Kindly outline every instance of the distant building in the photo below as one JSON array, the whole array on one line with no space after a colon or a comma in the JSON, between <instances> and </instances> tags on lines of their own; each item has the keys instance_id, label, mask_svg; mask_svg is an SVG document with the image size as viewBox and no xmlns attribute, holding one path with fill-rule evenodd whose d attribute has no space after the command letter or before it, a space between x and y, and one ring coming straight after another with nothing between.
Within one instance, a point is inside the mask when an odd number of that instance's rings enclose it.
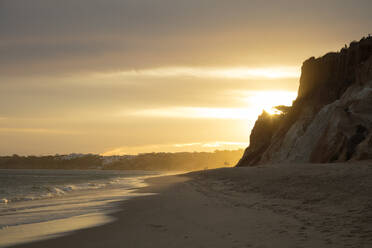
<instances>
[{"instance_id":1,"label":"distant building","mask_svg":"<svg viewBox=\"0 0 372 248\"><path fill-rule=\"evenodd\" d=\"M60 159L65 160L70 160L83 157L87 155L86 154L82 154L70 153L72 154L64 155L60 156Z\"/></svg>"},{"instance_id":2,"label":"distant building","mask_svg":"<svg viewBox=\"0 0 372 248\"><path fill-rule=\"evenodd\" d=\"M102 161L102 165L107 165L124 159L128 159L127 160L132 159L137 156L135 155L115 155L111 156L101 156Z\"/></svg>"}]
</instances>

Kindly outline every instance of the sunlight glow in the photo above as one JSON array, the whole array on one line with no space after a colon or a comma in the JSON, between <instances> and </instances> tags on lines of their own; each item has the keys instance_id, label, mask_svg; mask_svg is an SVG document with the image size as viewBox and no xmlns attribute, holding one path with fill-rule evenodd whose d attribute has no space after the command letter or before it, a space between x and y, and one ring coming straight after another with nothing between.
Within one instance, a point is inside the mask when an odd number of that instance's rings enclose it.
<instances>
[{"instance_id":1,"label":"sunlight glow","mask_svg":"<svg viewBox=\"0 0 372 248\"><path fill-rule=\"evenodd\" d=\"M175 147L188 147L195 146L193 147L199 146L209 148L218 147L229 146L244 147L245 147L249 144L246 142L235 142L221 141L218 141L214 142L205 143L197 142L193 143L177 144L172 145Z\"/></svg>"},{"instance_id":2,"label":"sunlight glow","mask_svg":"<svg viewBox=\"0 0 372 248\"><path fill-rule=\"evenodd\" d=\"M216 150L230 150L243 149L248 146L248 142L242 142L220 141L213 141L211 142L198 142L179 144L160 144L137 146L126 146L118 147L110 149L105 152L101 154L102 156L123 155L143 153L156 152L192 152L196 151L203 152L212 152Z\"/></svg>"},{"instance_id":3,"label":"sunlight glow","mask_svg":"<svg viewBox=\"0 0 372 248\"><path fill-rule=\"evenodd\" d=\"M261 112L264 110L270 114L276 114L280 111L278 111L272 107L274 107L280 105L282 105L291 106L293 101L295 100L297 96L297 92L287 91L258 91L254 92L248 92L246 98L246 100L250 106L253 106Z\"/></svg>"},{"instance_id":4,"label":"sunlight glow","mask_svg":"<svg viewBox=\"0 0 372 248\"><path fill-rule=\"evenodd\" d=\"M136 111L133 115L148 117L154 117L177 118L182 118L205 119L249 119L251 116L256 114L256 112L249 108L219 108L197 107L169 107L171 108L157 109L149 109Z\"/></svg>"},{"instance_id":5,"label":"sunlight glow","mask_svg":"<svg viewBox=\"0 0 372 248\"><path fill-rule=\"evenodd\" d=\"M245 147L249 144L246 142L224 142L219 141L211 143L206 143L201 146L206 147L211 147L211 148L215 147L232 146L241 147Z\"/></svg>"},{"instance_id":6,"label":"sunlight glow","mask_svg":"<svg viewBox=\"0 0 372 248\"><path fill-rule=\"evenodd\" d=\"M219 75L217 76L222 77L236 79L259 78L273 79L284 78L295 78L299 77L299 72L297 68L291 67L279 67L277 68L235 68L212 71L210 72L214 75Z\"/></svg>"},{"instance_id":7,"label":"sunlight glow","mask_svg":"<svg viewBox=\"0 0 372 248\"><path fill-rule=\"evenodd\" d=\"M232 119L251 120L255 120L262 112L264 110L270 114L276 114L279 112L272 108L279 105L285 105L290 106L297 96L297 92L285 91L250 91L246 92L240 92L243 96L242 106L246 106L243 108L222 108L200 107L174 107L151 109L144 109L136 111L130 114L136 116L149 117L176 118L210 119Z\"/></svg>"}]
</instances>

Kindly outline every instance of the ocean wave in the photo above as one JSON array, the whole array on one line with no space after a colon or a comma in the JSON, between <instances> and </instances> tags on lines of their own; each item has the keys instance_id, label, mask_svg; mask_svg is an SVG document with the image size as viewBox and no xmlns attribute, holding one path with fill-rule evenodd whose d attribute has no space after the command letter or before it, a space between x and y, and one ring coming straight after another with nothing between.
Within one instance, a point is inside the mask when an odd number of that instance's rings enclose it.
<instances>
[{"instance_id":1,"label":"ocean wave","mask_svg":"<svg viewBox=\"0 0 372 248\"><path fill-rule=\"evenodd\" d=\"M60 185L34 185L18 189L17 192L12 192L13 189L10 188L9 192L5 192L6 197L0 200L0 204L8 204L12 202L28 201L44 199L62 196L72 192L80 191L85 190L93 190L102 189L108 187L113 187L118 186L127 189L132 189L141 186L142 181L141 177L132 178L128 177L118 177L96 182L89 182L74 184L69 183Z\"/></svg>"}]
</instances>

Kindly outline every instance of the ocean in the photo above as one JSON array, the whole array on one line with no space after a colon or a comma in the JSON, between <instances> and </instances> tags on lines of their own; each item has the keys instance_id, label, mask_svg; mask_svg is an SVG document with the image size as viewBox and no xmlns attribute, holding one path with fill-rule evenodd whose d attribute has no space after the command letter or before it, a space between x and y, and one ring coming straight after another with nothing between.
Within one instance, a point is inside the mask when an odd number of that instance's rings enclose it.
<instances>
[{"instance_id":1,"label":"ocean","mask_svg":"<svg viewBox=\"0 0 372 248\"><path fill-rule=\"evenodd\" d=\"M54 237L71 231L114 221L108 214L117 210L117 202L143 194L133 193L134 189L145 186L144 179L150 177L161 175L161 172L137 171L113 171L91 170L4 170L0 171L0 248L15 244Z\"/></svg>"}]
</instances>

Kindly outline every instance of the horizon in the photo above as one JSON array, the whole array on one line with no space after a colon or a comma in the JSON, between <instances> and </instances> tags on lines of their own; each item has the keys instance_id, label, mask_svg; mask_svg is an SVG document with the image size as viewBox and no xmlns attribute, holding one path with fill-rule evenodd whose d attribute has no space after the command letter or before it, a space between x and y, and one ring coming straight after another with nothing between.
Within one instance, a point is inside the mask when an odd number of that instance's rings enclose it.
<instances>
[{"instance_id":1,"label":"horizon","mask_svg":"<svg viewBox=\"0 0 372 248\"><path fill-rule=\"evenodd\" d=\"M165 154L190 153L208 153L229 152L234 152L244 150L244 148L239 148L235 149L230 149L222 150L218 149L209 151L186 151L166 152L168 151L162 152L148 152L133 154L120 154L122 155L114 154L109 154L89 153L78 153L58 154L59 153L53 154L48 154L32 155L34 154L26 155L13 154L9 155L1 155L0 157L11 157L15 156L22 157L38 157L59 156L68 156L72 155L85 156L94 155L92 156L109 157L113 157L117 156L121 157L130 156L136 156L150 154L160 154L167 153Z\"/></svg>"},{"instance_id":2,"label":"horizon","mask_svg":"<svg viewBox=\"0 0 372 248\"><path fill-rule=\"evenodd\" d=\"M57 2L36 0L31 3L27 1L1 1L0 25L2 29L0 47L2 51L0 85L0 156L16 154L27 155L86 153L113 155L130 155L155 152L195 152L244 149L248 146L250 132L259 114L264 110L272 114L272 107L279 105L290 105L297 95L302 62L311 57L318 57L331 51L339 51L347 43L368 35L372 22L369 11L372 7L372 2L366 1L357 5L347 1L280 1L281 7L258 1L238 1L234 5L221 1L160 1L156 4L131 0L120 1L89 2L85 0Z\"/></svg>"}]
</instances>

